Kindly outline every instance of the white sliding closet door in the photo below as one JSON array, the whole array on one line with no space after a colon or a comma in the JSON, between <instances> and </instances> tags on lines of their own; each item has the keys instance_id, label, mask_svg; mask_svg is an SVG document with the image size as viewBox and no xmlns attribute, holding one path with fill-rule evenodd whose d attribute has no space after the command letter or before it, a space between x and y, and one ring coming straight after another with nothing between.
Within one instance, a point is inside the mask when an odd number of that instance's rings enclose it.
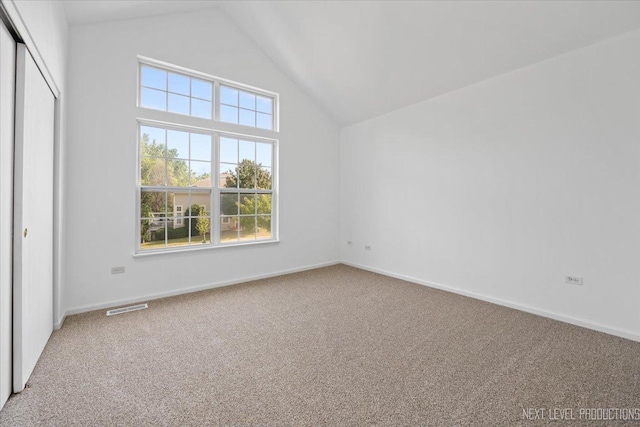
<instances>
[{"instance_id":1,"label":"white sliding closet door","mask_svg":"<svg viewBox=\"0 0 640 427\"><path fill-rule=\"evenodd\" d=\"M0 409L4 405L12 390L12 359L12 258L13 198L14 120L15 66L16 43L1 20L0 23Z\"/></svg>"},{"instance_id":2,"label":"white sliding closet door","mask_svg":"<svg viewBox=\"0 0 640 427\"><path fill-rule=\"evenodd\" d=\"M34 368L53 330L53 240L54 124L55 102L53 94L30 54L23 44L17 44L17 50L14 196L14 249L13 386L14 392L22 391Z\"/></svg>"}]
</instances>

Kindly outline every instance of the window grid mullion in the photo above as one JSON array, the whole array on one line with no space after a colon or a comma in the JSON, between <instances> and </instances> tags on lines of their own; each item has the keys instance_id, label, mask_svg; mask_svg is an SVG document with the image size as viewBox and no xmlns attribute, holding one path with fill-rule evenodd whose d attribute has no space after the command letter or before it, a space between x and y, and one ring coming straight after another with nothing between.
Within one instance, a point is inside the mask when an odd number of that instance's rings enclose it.
<instances>
[{"instance_id":1,"label":"window grid mullion","mask_svg":"<svg viewBox=\"0 0 640 427\"><path fill-rule=\"evenodd\" d=\"M193 215L194 217L192 206L193 208L193 203L191 197L191 191L190 193L189 191L187 201L188 199L189 213L189 214L187 222L188 232L188 243L190 246L192 242L191 229L191 223L193 219Z\"/></svg>"},{"instance_id":2,"label":"window grid mullion","mask_svg":"<svg viewBox=\"0 0 640 427\"><path fill-rule=\"evenodd\" d=\"M168 192L165 192L165 196L164 217L164 222L165 226L164 227L164 248L168 247L168 220L167 222L168 215L167 210L168 212Z\"/></svg>"},{"instance_id":3,"label":"window grid mullion","mask_svg":"<svg viewBox=\"0 0 640 427\"><path fill-rule=\"evenodd\" d=\"M214 189L211 196L211 239L213 245L220 245L221 235L220 202L219 177L220 177L219 164L219 134L216 133L212 139L212 163L213 173L212 182L212 186ZM216 231L214 232L214 227Z\"/></svg>"},{"instance_id":4,"label":"window grid mullion","mask_svg":"<svg viewBox=\"0 0 640 427\"><path fill-rule=\"evenodd\" d=\"M214 120L216 121L220 121L220 113L219 102L216 101L221 98L220 97L220 85L217 79L214 83L213 92L214 90L213 97L213 107L212 105Z\"/></svg>"},{"instance_id":5,"label":"window grid mullion","mask_svg":"<svg viewBox=\"0 0 640 427\"><path fill-rule=\"evenodd\" d=\"M150 192L161 192L165 191L172 192L181 192L190 191L194 193L203 193L210 192L214 187L187 187L165 186L149 186L141 185L139 190Z\"/></svg>"}]
</instances>

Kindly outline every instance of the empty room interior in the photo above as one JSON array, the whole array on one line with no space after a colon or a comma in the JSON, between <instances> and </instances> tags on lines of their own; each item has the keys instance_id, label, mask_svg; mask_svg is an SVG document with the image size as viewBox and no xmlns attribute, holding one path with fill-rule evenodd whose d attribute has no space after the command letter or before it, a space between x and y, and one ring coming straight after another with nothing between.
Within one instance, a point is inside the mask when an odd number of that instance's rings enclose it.
<instances>
[{"instance_id":1,"label":"empty room interior","mask_svg":"<svg viewBox=\"0 0 640 427\"><path fill-rule=\"evenodd\" d=\"M640 425L640 1L354 1L0 0L0 426L317 426L417 426Z\"/></svg>"}]
</instances>

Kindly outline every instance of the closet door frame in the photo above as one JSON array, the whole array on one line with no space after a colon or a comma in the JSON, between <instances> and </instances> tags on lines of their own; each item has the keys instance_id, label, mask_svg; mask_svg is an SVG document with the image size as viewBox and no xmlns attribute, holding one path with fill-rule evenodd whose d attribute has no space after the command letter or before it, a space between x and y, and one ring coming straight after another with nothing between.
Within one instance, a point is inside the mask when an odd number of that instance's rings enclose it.
<instances>
[{"instance_id":1,"label":"closet door frame","mask_svg":"<svg viewBox=\"0 0 640 427\"><path fill-rule=\"evenodd\" d=\"M15 71L17 42L2 20L0 24L0 169L0 409L12 393L12 347L13 310L12 305L13 291L12 287L13 263L13 184L15 97Z\"/></svg>"}]
</instances>

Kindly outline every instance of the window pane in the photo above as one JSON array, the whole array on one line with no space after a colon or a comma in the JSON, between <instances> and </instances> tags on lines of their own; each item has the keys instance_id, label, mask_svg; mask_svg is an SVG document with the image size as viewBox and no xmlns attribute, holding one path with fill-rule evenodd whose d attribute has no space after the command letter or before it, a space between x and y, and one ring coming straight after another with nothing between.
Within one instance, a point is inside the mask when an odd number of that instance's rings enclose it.
<instances>
[{"instance_id":1,"label":"window pane","mask_svg":"<svg viewBox=\"0 0 640 427\"><path fill-rule=\"evenodd\" d=\"M167 245L169 247L174 247L185 246L189 245L190 239L188 235L188 227L176 228L169 226L167 229L167 236L168 234ZM187 219L182 221L185 225L190 221ZM184 232L183 230L187 230L187 235L183 236ZM176 234L176 229L178 231Z\"/></svg>"},{"instance_id":2,"label":"window pane","mask_svg":"<svg viewBox=\"0 0 640 427\"><path fill-rule=\"evenodd\" d=\"M271 214L271 204L272 198L271 194L259 194L256 196L257 204L257 214Z\"/></svg>"},{"instance_id":3,"label":"window pane","mask_svg":"<svg viewBox=\"0 0 640 427\"><path fill-rule=\"evenodd\" d=\"M141 103L142 107L162 110L166 110L167 107L166 102L166 93L158 90L146 88L143 87L141 90Z\"/></svg>"},{"instance_id":4,"label":"window pane","mask_svg":"<svg viewBox=\"0 0 640 427\"><path fill-rule=\"evenodd\" d=\"M261 167L257 169L257 189L268 190L272 189L272 179L271 168Z\"/></svg>"},{"instance_id":5,"label":"window pane","mask_svg":"<svg viewBox=\"0 0 640 427\"><path fill-rule=\"evenodd\" d=\"M256 161L258 165L265 166L271 166L272 160L272 144L257 143L256 152L257 157Z\"/></svg>"},{"instance_id":6,"label":"window pane","mask_svg":"<svg viewBox=\"0 0 640 427\"><path fill-rule=\"evenodd\" d=\"M241 193L239 200L239 211L240 215L255 215L256 211L255 200L255 194Z\"/></svg>"},{"instance_id":7,"label":"window pane","mask_svg":"<svg viewBox=\"0 0 640 427\"><path fill-rule=\"evenodd\" d=\"M140 126L140 135L148 135L150 141L155 142L159 144L164 144L165 140L165 134L166 130L162 128L159 128L151 126Z\"/></svg>"},{"instance_id":8,"label":"window pane","mask_svg":"<svg viewBox=\"0 0 640 427\"><path fill-rule=\"evenodd\" d=\"M170 159L167 164L168 168L167 173L168 177L168 185L171 186L181 187L185 187L189 186L189 177L187 161L185 160Z\"/></svg>"},{"instance_id":9,"label":"window pane","mask_svg":"<svg viewBox=\"0 0 640 427\"><path fill-rule=\"evenodd\" d=\"M143 156L164 156L165 147L165 129L146 126L141 126L140 129L140 154Z\"/></svg>"},{"instance_id":10,"label":"window pane","mask_svg":"<svg viewBox=\"0 0 640 427\"><path fill-rule=\"evenodd\" d=\"M210 192L196 192L191 194L191 209L188 211L191 218L189 222L191 226L191 244L197 244L210 243L210 228L211 223L210 212Z\"/></svg>"},{"instance_id":11,"label":"window pane","mask_svg":"<svg viewBox=\"0 0 640 427\"><path fill-rule=\"evenodd\" d=\"M181 131L173 130L167 130L167 152L169 158L178 158L189 159L189 133Z\"/></svg>"},{"instance_id":12,"label":"window pane","mask_svg":"<svg viewBox=\"0 0 640 427\"><path fill-rule=\"evenodd\" d=\"M170 93L168 95L168 111L174 113L189 115L189 97Z\"/></svg>"},{"instance_id":13,"label":"window pane","mask_svg":"<svg viewBox=\"0 0 640 427\"><path fill-rule=\"evenodd\" d=\"M191 136L191 159L200 160L211 160L211 135L192 133Z\"/></svg>"},{"instance_id":14,"label":"window pane","mask_svg":"<svg viewBox=\"0 0 640 427\"><path fill-rule=\"evenodd\" d=\"M201 212L208 214L211 212L211 191L204 192L198 191L192 191L191 194L191 203L193 210L190 214L193 216L199 216Z\"/></svg>"},{"instance_id":15,"label":"window pane","mask_svg":"<svg viewBox=\"0 0 640 427\"><path fill-rule=\"evenodd\" d=\"M211 187L211 182L210 178L211 170L211 162L191 161L191 169L190 173L191 177L191 185L198 187Z\"/></svg>"},{"instance_id":16,"label":"window pane","mask_svg":"<svg viewBox=\"0 0 640 427\"><path fill-rule=\"evenodd\" d=\"M254 127L256 126L255 122L256 118L256 113L253 111L246 110L241 108L239 111L239 124Z\"/></svg>"},{"instance_id":17,"label":"window pane","mask_svg":"<svg viewBox=\"0 0 640 427\"><path fill-rule=\"evenodd\" d=\"M203 99L208 101L212 101L212 84L209 82L193 78L192 77L191 86L191 96Z\"/></svg>"},{"instance_id":18,"label":"window pane","mask_svg":"<svg viewBox=\"0 0 640 427\"><path fill-rule=\"evenodd\" d=\"M220 119L222 122L233 123L238 123L238 108L234 107L230 107L225 105L220 105Z\"/></svg>"},{"instance_id":19,"label":"window pane","mask_svg":"<svg viewBox=\"0 0 640 427\"><path fill-rule=\"evenodd\" d=\"M256 104L257 108L257 111L264 113L266 113L271 115L273 112L272 99L267 97L257 96L257 100Z\"/></svg>"},{"instance_id":20,"label":"window pane","mask_svg":"<svg viewBox=\"0 0 640 427\"><path fill-rule=\"evenodd\" d=\"M189 215L189 207L192 203L191 198L191 194L189 190L185 189L186 190L173 192L168 193L168 206L169 216L174 217L184 217ZM187 223L183 221L179 224L174 224L174 228L178 228L185 225Z\"/></svg>"},{"instance_id":21,"label":"window pane","mask_svg":"<svg viewBox=\"0 0 640 427\"><path fill-rule=\"evenodd\" d=\"M231 164L221 163L220 165L221 175L225 173L231 175L235 176L237 171L236 170L238 166L237 164ZM235 188L235 186L233 186L229 188Z\"/></svg>"},{"instance_id":22,"label":"window pane","mask_svg":"<svg viewBox=\"0 0 640 427\"><path fill-rule=\"evenodd\" d=\"M236 176L239 181L239 188L248 189L254 189L256 182L255 163L248 161L243 161L238 167L236 173L231 175L235 182Z\"/></svg>"},{"instance_id":23,"label":"window pane","mask_svg":"<svg viewBox=\"0 0 640 427\"><path fill-rule=\"evenodd\" d=\"M229 163L238 163L238 140L225 137L220 137L220 162Z\"/></svg>"},{"instance_id":24,"label":"window pane","mask_svg":"<svg viewBox=\"0 0 640 427\"><path fill-rule=\"evenodd\" d=\"M165 235L167 226L170 223L167 217L167 208L166 203L167 197L167 193L163 191L146 191L142 190L140 194L140 213L142 217L140 223L140 247L143 249L155 249L165 247Z\"/></svg>"},{"instance_id":25,"label":"window pane","mask_svg":"<svg viewBox=\"0 0 640 427\"><path fill-rule=\"evenodd\" d=\"M259 215L257 218L257 227L258 227L256 235L257 239L269 239L272 237L271 230L271 215Z\"/></svg>"},{"instance_id":26,"label":"window pane","mask_svg":"<svg viewBox=\"0 0 640 427\"><path fill-rule=\"evenodd\" d=\"M148 157L142 157L140 161L140 185L157 186L164 186L166 183L166 158Z\"/></svg>"},{"instance_id":27,"label":"window pane","mask_svg":"<svg viewBox=\"0 0 640 427\"><path fill-rule=\"evenodd\" d=\"M191 101L191 116L198 117L210 119L211 117L211 102L197 99L193 98Z\"/></svg>"},{"instance_id":28,"label":"window pane","mask_svg":"<svg viewBox=\"0 0 640 427\"><path fill-rule=\"evenodd\" d=\"M141 250L157 249L165 247L165 235L164 222L159 218L157 219L142 219L140 225L140 244Z\"/></svg>"},{"instance_id":29,"label":"window pane","mask_svg":"<svg viewBox=\"0 0 640 427\"><path fill-rule=\"evenodd\" d=\"M150 191L142 190L140 196L140 214L141 218L152 218L165 217L167 212L166 209L166 201L167 193L164 191Z\"/></svg>"},{"instance_id":30,"label":"window pane","mask_svg":"<svg viewBox=\"0 0 640 427\"><path fill-rule=\"evenodd\" d=\"M165 141L165 136L166 130L162 128L153 127L149 126L140 126L141 135L147 135L150 142L155 142L155 143L164 145Z\"/></svg>"},{"instance_id":31,"label":"window pane","mask_svg":"<svg viewBox=\"0 0 640 427\"><path fill-rule=\"evenodd\" d=\"M250 216L243 217L242 215L239 219L240 221L240 235L239 237L241 241L256 240L256 215Z\"/></svg>"},{"instance_id":32,"label":"window pane","mask_svg":"<svg viewBox=\"0 0 640 427\"><path fill-rule=\"evenodd\" d=\"M220 103L225 104L232 106L238 106L238 90L225 86L220 85Z\"/></svg>"},{"instance_id":33,"label":"window pane","mask_svg":"<svg viewBox=\"0 0 640 427\"><path fill-rule=\"evenodd\" d=\"M234 242L238 241L239 218L236 215L231 217L221 217L220 222L220 241L224 243L230 242Z\"/></svg>"},{"instance_id":34,"label":"window pane","mask_svg":"<svg viewBox=\"0 0 640 427\"><path fill-rule=\"evenodd\" d=\"M271 130L273 126L273 120L271 115L262 113L257 113L257 127L259 128Z\"/></svg>"},{"instance_id":35,"label":"window pane","mask_svg":"<svg viewBox=\"0 0 640 427\"><path fill-rule=\"evenodd\" d=\"M191 241L191 245L200 245L207 244L211 243L211 223L210 216L204 214L196 218L191 218L194 225L195 232L192 232Z\"/></svg>"},{"instance_id":36,"label":"window pane","mask_svg":"<svg viewBox=\"0 0 640 427\"><path fill-rule=\"evenodd\" d=\"M221 193L220 196L220 211L221 215L238 215L239 210L238 209L238 193Z\"/></svg>"},{"instance_id":37,"label":"window pane","mask_svg":"<svg viewBox=\"0 0 640 427\"><path fill-rule=\"evenodd\" d=\"M250 93L244 92L245 91L240 91L239 97L240 103L240 107L243 108L253 110L257 109L256 108L256 96Z\"/></svg>"},{"instance_id":38,"label":"window pane","mask_svg":"<svg viewBox=\"0 0 640 427\"><path fill-rule=\"evenodd\" d=\"M147 66L141 66L141 82L142 86L158 89L166 91L167 87L167 74L165 71Z\"/></svg>"},{"instance_id":39,"label":"window pane","mask_svg":"<svg viewBox=\"0 0 640 427\"><path fill-rule=\"evenodd\" d=\"M236 173L237 165L225 164L220 164L220 171L221 169L219 185L222 188L237 188L237 177Z\"/></svg>"},{"instance_id":40,"label":"window pane","mask_svg":"<svg viewBox=\"0 0 640 427\"><path fill-rule=\"evenodd\" d=\"M168 77L169 91L172 92L188 96L190 95L190 78L179 74L169 73Z\"/></svg>"},{"instance_id":41,"label":"window pane","mask_svg":"<svg viewBox=\"0 0 640 427\"><path fill-rule=\"evenodd\" d=\"M240 160L241 164L244 160L248 160L255 163L255 142L251 141L241 140L239 142L239 150Z\"/></svg>"}]
</instances>

